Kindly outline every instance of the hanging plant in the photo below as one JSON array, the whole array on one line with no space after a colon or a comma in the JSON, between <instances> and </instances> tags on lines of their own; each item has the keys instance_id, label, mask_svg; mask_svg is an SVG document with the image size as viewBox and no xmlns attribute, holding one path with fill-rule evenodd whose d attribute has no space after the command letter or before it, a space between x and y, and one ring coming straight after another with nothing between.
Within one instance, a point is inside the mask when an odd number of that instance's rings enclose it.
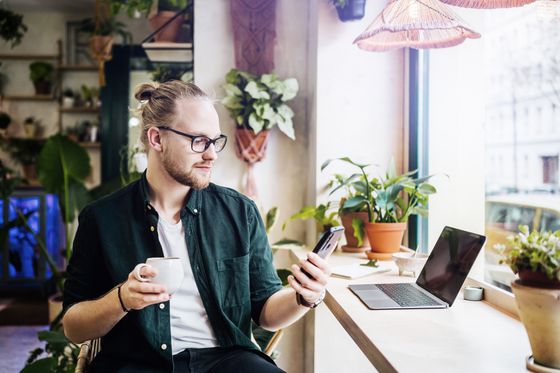
<instances>
[{"instance_id":1,"label":"hanging plant","mask_svg":"<svg viewBox=\"0 0 560 373\"><path fill-rule=\"evenodd\" d=\"M21 40L28 28L23 22L23 15L18 14L5 9L0 9L0 37L6 41L6 42L11 43L11 48L15 47L16 45L20 44Z\"/></svg>"},{"instance_id":2,"label":"hanging plant","mask_svg":"<svg viewBox=\"0 0 560 373\"><path fill-rule=\"evenodd\" d=\"M344 22L348 21L359 20L363 18L365 13L365 4L366 0L331 0L337 11L339 19Z\"/></svg>"}]
</instances>

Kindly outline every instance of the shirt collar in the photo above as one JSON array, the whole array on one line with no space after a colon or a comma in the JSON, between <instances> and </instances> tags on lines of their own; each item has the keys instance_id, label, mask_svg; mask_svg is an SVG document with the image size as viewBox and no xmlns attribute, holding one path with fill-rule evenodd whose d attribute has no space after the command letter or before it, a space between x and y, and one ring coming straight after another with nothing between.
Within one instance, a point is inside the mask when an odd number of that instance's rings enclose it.
<instances>
[{"instance_id":1,"label":"shirt collar","mask_svg":"<svg viewBox=\"0 0 560 373\"><path fill-rule=\"evenodd\" d=\"M182 218L187 211L191 214L196 216L201 213L201 195L202 191L197 189L191 188L185 206L181 210L181 216ZM139 182L140 186L140 193L145 212L155 212L155 210L150 203L149 194L149 186L146 175L146 171L145 170L141 177Z\"/></svg>"}]
</instances>

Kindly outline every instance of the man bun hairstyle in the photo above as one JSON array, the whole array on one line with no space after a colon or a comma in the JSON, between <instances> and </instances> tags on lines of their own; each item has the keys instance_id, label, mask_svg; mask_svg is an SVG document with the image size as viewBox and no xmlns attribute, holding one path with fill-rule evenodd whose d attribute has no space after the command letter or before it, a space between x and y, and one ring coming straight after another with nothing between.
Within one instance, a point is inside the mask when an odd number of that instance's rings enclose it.
<instances>
[{"instance_id":1,"label":"man bun hairstyle","mask_svg":"<svg viewBox=\"0 0 560 373\"><path fill-rule=\"evenodd\" d=\"M141 84L136 87L135 97L141 104L138 111L141 118L142 126L141 140L146 150L149 150L147 134L148 130L152 127L161 126L168 126L175 121L177 101L184 99L196 100L201 99L209 99L208 95L193 83L189 83L178 80L173 80L163 83L154 82Z\"/></svg>"}]
</instances>

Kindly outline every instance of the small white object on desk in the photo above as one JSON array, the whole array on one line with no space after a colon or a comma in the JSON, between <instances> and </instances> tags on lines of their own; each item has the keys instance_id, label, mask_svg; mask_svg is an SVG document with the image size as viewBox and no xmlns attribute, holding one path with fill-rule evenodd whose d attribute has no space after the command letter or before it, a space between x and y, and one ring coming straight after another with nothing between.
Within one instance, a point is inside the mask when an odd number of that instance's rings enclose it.
<instances>
[{"instance_id":1,"label":"small white object on desk","mask_svg":"<svg viewBox=\"0 0 560 373\"><path fill-rule=\"evenodd\" d=\"M403 272L412 272L415 277L420 273L422 269L428 258L428 254L416 252L417 253L409 252L400 252L392 255L394 260L398 267L399 276L402 276Z\"/></svg>"},{"instance_id":2,"label":"small white object on desk","mask_svg":"<svg viewBox=\"0 0 560 373\"><path fill-rule=\"evenodd\" d=\"M354 279L367 276L373 274L386 272L390 271L391 268L380 265L379 263L377 267L366 266L358 263L353 263L353 264L337 266L332 268L332 275L335 276L347 279Z\"/></svg>"},{"instance_id":3,"label":"small white object on desk","mask_svg":"<svg viewBox=\"0 0 560 373\"><path fill-rule=\"evenodd\" d=\"M483 299L483 289L482 287L470 286L466 286L463 290L463 296L465 300L475 301L479 301Z\"/></svg>"}]
</instances>

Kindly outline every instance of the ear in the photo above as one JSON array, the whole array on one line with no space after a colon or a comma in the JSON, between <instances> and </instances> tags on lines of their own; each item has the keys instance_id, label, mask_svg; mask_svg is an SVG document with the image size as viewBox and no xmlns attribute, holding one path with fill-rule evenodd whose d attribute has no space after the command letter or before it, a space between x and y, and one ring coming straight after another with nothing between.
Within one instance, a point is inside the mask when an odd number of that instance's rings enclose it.
<instances>
[{"instance_id":1,"label":"ear","mask_svg":"<svg viewBox=\"0 0 560 373\"><path fill-rule=\"evenodd\" d=\"M160 132L157 128L153 127L152 127L148 129L147 134L148 144L150 148L158 152L162 152L163 150L163 146L161 142L161 139Z\"/></svg>"}]
</instances>

